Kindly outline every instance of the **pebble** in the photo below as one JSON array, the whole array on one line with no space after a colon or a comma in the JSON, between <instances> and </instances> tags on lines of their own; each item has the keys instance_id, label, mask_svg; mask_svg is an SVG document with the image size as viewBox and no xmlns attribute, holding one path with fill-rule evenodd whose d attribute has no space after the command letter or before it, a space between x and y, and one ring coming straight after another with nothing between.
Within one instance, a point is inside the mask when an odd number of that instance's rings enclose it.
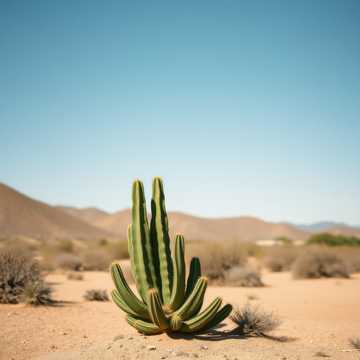
<instances>
[{"instance_id":1,"label":"pebble","mask_svg":"<svg viewBox=\"0 0 360 360\"><path fill-rule=\"evenodd\" d=\"M148 345L150 346L147 346L147 350L152 351L156 350L156 346L152 345Z\"/></svg>"},{"instance_id":2,"label":"pebble","mask_svg":"<svg viewBox=\"0 0 360 360\"><path fill-rule=\"evenodd\" d=\"M125 338L124 337L123 335L118 335L114 337L113 340L113 341L117 341Z\"/></svg>"},{"instance_id":3,"label":"pebble","mask_svg":"<svg viewBox=\"0 0 360 360\"><path fill-rule=\"evenodd\" d=\"M177 357L181 357L180 356L184 357L188 357L189 355L189 354L183 351L173 351L172 354L173 355Z\"/></svg>"},{"instance_id":4,"label":"pebble","mask_svg":"<svg viewBox=\"0 0 360 360\"><path fill-rule=\"evenodd\" d=\"M203 350L208 350L208 346L205 345L201 345L200 349L201 348Z\"/></svg>"}]
</instances>

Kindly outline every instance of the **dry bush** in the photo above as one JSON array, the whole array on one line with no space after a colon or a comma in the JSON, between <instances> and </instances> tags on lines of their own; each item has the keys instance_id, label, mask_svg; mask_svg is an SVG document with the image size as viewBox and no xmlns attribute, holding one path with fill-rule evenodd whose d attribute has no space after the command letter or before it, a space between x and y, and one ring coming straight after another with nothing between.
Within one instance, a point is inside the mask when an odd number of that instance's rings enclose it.
<instances>
[{"instance_id":1,"label":"dry bush","mask_svg":"<svg viewBox=\"0 0 360 360\"><path fill-rule=\"evenodd\" d=\"M117 260L128 259L129 257L128 248L128 244L127 240L117 240L119 241L109 243L105 246L104 247L111 257L111 260Z\"/></svg>"},{"instance_id":2,"label":"dry bush","mask_svg":"<svg viewBox=\"0 0 360 360\"><path fill-rule=\"evenodd\" d=\"M349 247L345 247L339 248L339 247L335 249L332 251L337 251L336 252L343 260L347 265L351 274L352 273L360 272L360 250L359 248Z\"/></svg>"},{"instance_id":3,"label":"dry bush","mask_svg":"<svg viewBox=\"0 0 360 360\"><path fill-rule=\"evenodd\" d=\"M22 294L21 297L22 302L32 305L50 305L54 303L54 301L52 298L52 288L42 280L37 280L39 281L29 283L26 285Z\"/></svg>"},{"instance_id":4,"label":"dry bush","mask_svg":"<svg viewBox=\"0 0 360 360\"><path fill-rule=\"evenodd\" d=\"M352 347L357 350L360 350L360 339L358 336L357 338L353 338L349 339L349 342Z\"/></svg>"},{"instance_id":5,"label":"dry bush","mask_svg":"<svg viewBox=\"0 0 360 360\"><path fill-rule=\"evenodd\" d=\"M85 294L84 295L84 299L88 301L109 301L109 298L106 290L98 289L90 289L92 290L87 290Z\"/></svg>"},{"instance_id":6,"label":"dry bush","mask_svg":"<svg viewBox=\"0 0 360 360\"><path fill-rule=\"evenodd\" d=\"M0 253L0 303L13 303L26 302L32 304L47 304L51 299L51 290L44 282L41 276L39 264L29 257L10 251L4 251Z\"/></svg>"},{"instance_id":7,"label":"dry bush","mask_svg":"<svg viewBox=\"0 0 360 360\"><path fill-rule=\"evenodd\" d=\"M191 245L191 256L200 258L202 270L203 274L207 276L210 281L222 281L225 277L225 272L234 267L243 265L246 263L246 259L242 246L234 242L224 243L199 242Z\"/></svg>"},{"instance_id":8,"label":"dry bush","mask_svg":"<svg viewBox=\"0 0 360 360\"><path fill-rule=\"evenodd\" d=\"M237 266L228 270L225 274L224 282L226 285L244 287L261 287L265 284L262 282L260 273L248 266L239 267L241 266Z\"/></svg>"},{"instance_id":9,"label":"dry bush","mask_svg":"<svg viewBox=\"0 0 360 360\"><path fill-rule=\"evenodd\" d=\"M264 265L270 270L274 272L290 271L292 266L298 255L299 249L292 246L275 246L267 249L265 258L264 259Z\"/></svg>"},{"instance_id":10,"label":"dry bush","mask_svg":"<svg viewBox=\"0 0 360 360\"><path fill-rule=\"evenodd\" d=\"M293 276L296 278L319 278L323 277L348 278L350 277L349 270L347 266L343 260L337 255L333 252L326 248L315 248L311 249L309 248L301 254L296 260L293 265Z\"/></svg>"},{"instance_id":11,"label":"dry bush","mask_svg":"<svg viewBox=\"0 0 360 360\"><path fill-rule=\"evenodd\" d=\"M75 249L74 243L72 240L68 239L61 239L57 241L57 247L59 252L64 253L73 253Z\"/></svg>"},{"instance_id":12,"label":"dry bush","mask_svg":"<svg viewBox=\"0 0 360 360\"><path fill-rule=\"evenodd\" d=\"M67 279L69 280L73 280L80 281L84 280L84 275L82 273L78 272L69 272L67 275Z\"/></svg>"},{"instance_id":13,"label":"dry bush","mask_svg":"<svg viewBox=\"0 0 360 360\"><path fill-rule=\"evenodd\" d=\"M103 250L98 250L92 249L85 252L82 257L84 270L93 271L107 271L109 268L110 264L112 260L112 256L107 252Z\"/></svg>"},{"instance_id":14,"label":"dry bush","mask_svg":"<svg viewBox=\"0 0 360 360\"><path fill-rule=\"evenodd\" d=\"M83 266L82 261L80 257L76 255L68 253L64 253L57 255L55 258L55 264L60 268L65 270L80 271L82 270Z\"/></svg>"},{"instance_id":15,"label":"dry bush","mask_svg":"<svg viewBox=\"0 0 360 360\"><path fill-rule=\"evenodd\" d=\"M232 332L242 336L264 336L269 332L275 330L281 323L280 319L275 315L271 312L267 312L262 310L258 307L247 304L243 308L235 310L231 315L230 318L237 326Z\"/></svg>"}]
</instances>

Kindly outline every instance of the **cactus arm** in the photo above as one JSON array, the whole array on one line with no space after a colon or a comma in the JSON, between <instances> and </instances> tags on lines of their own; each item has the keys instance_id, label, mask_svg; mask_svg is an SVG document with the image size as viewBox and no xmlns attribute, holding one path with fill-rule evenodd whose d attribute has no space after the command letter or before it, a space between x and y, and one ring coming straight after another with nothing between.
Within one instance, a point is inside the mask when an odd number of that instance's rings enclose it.
<instances>
[{"instance_id":1,"label":"cactus arm","mask_svg":"<svg viewBox=\"0 0 360 360\"><path fill-rule=\"evenodd\" d=\"M158 326L152 323L144 321L128 315L126 319L128 323L132 326L138 331L144 334L148 335L152 335L161 333L162 331Z\"/></svg>"},{"instance_id":2,"label":"cactus arm","mask_svg":"<svg viewBox=\"0 0 360 360\"><path fill-rule=\"evenodd\" d=\"M185 291L185 273L186 271L184 255L184 237L181 235L177 235L175 242L174 265L173 284L171 297L169 306L172 311L177 310L181 305L184 301Z\"/></svg>"},{"instance_id":3,"label":"cactus arm","mask_svg":"<svg viewBox=\"0 0 360 360\"><path fill-rule=\"evenodd\" d=\"M133 313L138 314L143 318L148 318L148 313L147 308L145 304L139 300L129 287L122 272L120 265L117 263L112 263L111 268L111 275L116 288L121 298L126 305L131 309Z\"/></svg>"},{"instance_id":4,"label":"cactus arm","mask_svg":"<svg viewBox=\"0 0 360 360\"><path fill-rule=\"evenodd\" d=\"M207 280L204 276L198 279L198 280L192 292L188 298L178 310L174 312L173 316L178 316L182 320L186 320L196 314L200 309L202 305L205 293L207 286Z\"/></svg>"},{"instance_id":5,"label":"cactus arm","mask_svg":"<svg viewBox=\"0 0 360 360\"><path fill-rule=\"evenodd\" d=\"M201 266L200 261L198 257L193 257L191 260L189 273L187 281L187 285L185 295L185 299L187 299L190 295L197 281L201 276Z\"/></svg>"},{"instance_id":6,"label":"cactus arm","mask_svg":"<svg viewBox=\"0 0 360 360\"><path fill-rule=\"evenodd\" d=\"M219 298L214 299L212 303L206 308L196 316L184 322L180 330L183 332L195 332L199 331L207 325L216 315L216 314L220 307L222 302L221 298L217 297Z\"/></svg>"},{"instance_id":7,"label":"cactus arm","mask_svg":"<svg viewBox=\"0 0 360 360\"><path fill-rule=\"evenodd\" d=\"M150 226L151 240L153 244L154 260L157 267L156 269L159 275L158 277L158 281L161 298L165 304L169 304L171 297L171 293L173 278L173 266L171 256L169 231L168 228L168 220L165 205L165 199L162 180L158 177L153 179L151 208L152 214L151 222Z\"/></svg>"},{"instance_id":8,"label":"cactus arm","mask_svg":"<svg viewBox=\"0 0 360 360\"><path fill-rule=\"evenodd\" d=\"M214 327L219 324L229 316L232 310L232 305L230 304L226 304L217 312L214 318L205 325L198 330L199 331L205 331Z\"/></svg>"},{"instance_id":9,"label":"cactus arm","mask_svg":"<svg viewBox=\"0 0 360 360\"><path fill-rule=\"evenodd\" d=\"M148 311L151 319L154 324L158 326L161 330L165 330L170 327L169 326L169 321L166 316L162 307L162 305L158 291L155 289L150 289L148 295L149 293L148 306Z\"/></svg>"},{"instance_id":10,"label":"cactus arm","mask_svg":"<svg viewBox=\"0 0 360 360\"><path fill-rule=\"evenodd\" d=\"M149 227L147 217L146 206L143 186L140 181L135 181L133 185L132 202L133 200L132 215L131 235L134 269L136 285L143 300L146 302L148 289L157 285L152 283L155 276L155 269L152 257L150 240Z\"/></svg>"},{"instance_id":11,"label":"cactus arm","mask_svg":"<svg viewBox=\"0 0 360 360\"><path fill-rule=\"evenodd\" d=\"M129 315L133 316L137 318L140 318L144 320L149 320L150 318L148 315L144 316L138 313L137 313L126 304L119 293L115 288L111 293L111 296L115 304L123 311Z\"/></svg>"}]
</instances>

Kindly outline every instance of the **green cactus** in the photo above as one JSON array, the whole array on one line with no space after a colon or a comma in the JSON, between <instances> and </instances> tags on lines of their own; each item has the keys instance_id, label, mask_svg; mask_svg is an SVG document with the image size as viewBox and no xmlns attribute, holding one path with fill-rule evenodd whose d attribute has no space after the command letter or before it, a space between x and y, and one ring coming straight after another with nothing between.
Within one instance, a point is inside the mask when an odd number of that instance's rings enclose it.
<instances>
[{"instance_id":1,"label":"green cactus","mask_svg":"<svg viewBox=\"0 0 360 360\"><path fill-rule=\"evenodd\" d=\"M222 301L218 296L208 307L201 311L208 280L201 275L201 268L199 259L194 257L191 261L189 274L186 282L185 251L184 236L176 235L174 247L174 257L171 256L170 241L163 186L161 178L155 178L153 182L151 208L151 221L149 227L143 184L138 180L133 183L132 196L132 223L128 229L128 245L133 275L140 298L137 297L127 284L119 264L114 262L111 266L111 274L115 287L111 294L113 300L118 307L127 314L127 322L140 332L148 335L174 331L187 333L200 332L214 327L226 318L232 310L231 305L227 304L220 309Z\"/></svg>"}]
</instances>

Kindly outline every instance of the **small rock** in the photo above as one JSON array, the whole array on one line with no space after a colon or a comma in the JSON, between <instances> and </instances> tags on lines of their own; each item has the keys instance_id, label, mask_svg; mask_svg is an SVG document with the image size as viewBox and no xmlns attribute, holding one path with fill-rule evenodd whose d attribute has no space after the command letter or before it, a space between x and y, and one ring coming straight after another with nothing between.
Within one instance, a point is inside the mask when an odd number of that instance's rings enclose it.
<instances>
[{"instance_id":1,"label":"small rock","mask_svg":"<svg viewBox=\"0 0 360 360\"><path fill-rule=\"evenodd\" d=\"M113 341L117 341L125 338L124 337L123 335L118 335L114 337L113 340Z\"/></svg>"},{"instance_id":2,"label":"small rock","mask_svg":"<svg viewBox=\"0 0 360 360\"><path fill-rule=\"evenodd\" d=\"M133 336L128 336L128 340L132 340L133 338Z\"/></svg>"},{"instance_id":3,"label":"small rock","mask_svg":"<svg viewBox=\"0 0 360 360\"><path fill-rule=\"evenodd\" d=\"M148 345L150 346L147 346L147 350L152 351L156 350L156 346L152 345Z\"/></svg>"},{"instance_id":4,"label":"small rock","mask_svg":"<svg viewBox=\"0 0 360 360\"><path fill-rule=\"evenodd\" d=\"M88 336L86 335L84 335L83 338L88 338Z\"/></svg>"},{"instance_id":5,"label":"small rock","mask_svg":"<svg viewBox=\"0 0 360 360\"><path fill-rule=\"evenodd\" d=\"M189 354L183 351L174 351L172 354L177 357L181 357L180 356L184 357L188 357L189 355Z\"/></svg>"},{"instance_id":6,"label":"small rock","mask_svg":"<svg viewBox=\"0 0 360 360\"><path fill-rule=\"evenodd\" d=\"M63 332L62 335L68 335L68 333L67 332Z\"/></svg>"},{"instance_id":7,"label":"small rock","mask_svg":"<svg viewBox=\"0 0 360 360\"><path fill-rule=\"evenodd\" d=\"M199 347L203 350L208 350L208 346L204 345L202 345Z\"/></svg>"},{"instance_id":8,"label":"small rock","mask_svg":"<svg viewBox=\"0 0 360 360\"><path fill-rule=\"evenodd\" d=\"M194 353L193 352L192 357L197 358L199 357L198 354Z\"/></svg>"},{"instance_id":9,"label":"small rock","mask_svg":"<svg viewBox=\"0 0 360 360\"><path fill-rule=\"evenodd\" d=\"M161 357L160 355L160 359L166 359L168 357L166 355L162 355Z\"/></svg>"}]
</instances>

